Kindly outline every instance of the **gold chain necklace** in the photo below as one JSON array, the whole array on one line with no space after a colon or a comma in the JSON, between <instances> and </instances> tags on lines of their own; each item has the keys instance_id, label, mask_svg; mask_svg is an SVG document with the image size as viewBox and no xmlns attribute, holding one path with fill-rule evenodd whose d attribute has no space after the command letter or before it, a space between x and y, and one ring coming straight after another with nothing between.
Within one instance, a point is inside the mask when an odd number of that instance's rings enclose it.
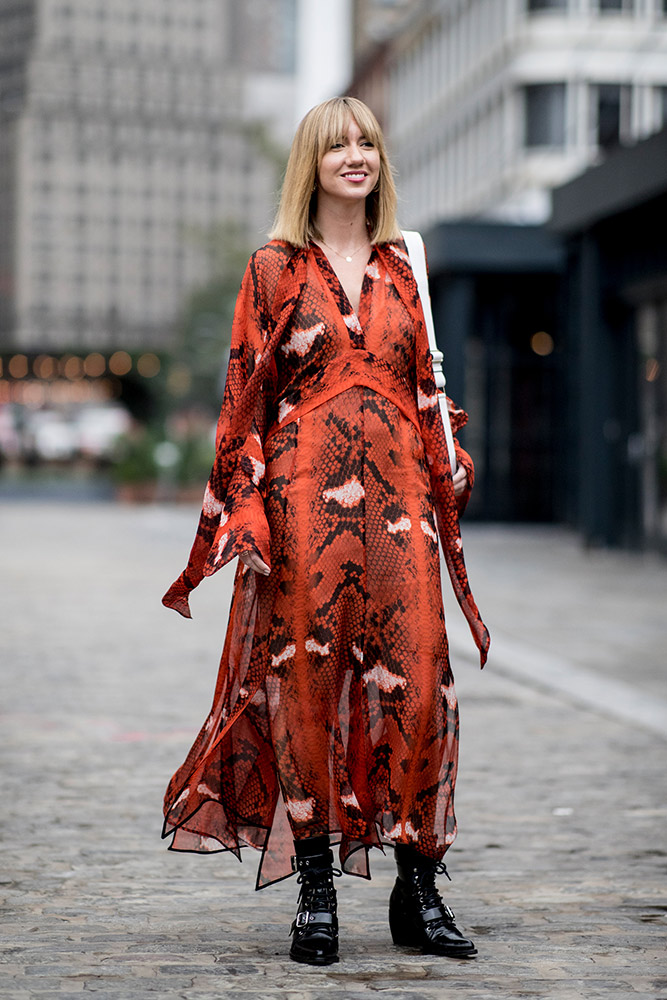
<instances>
[{"instance_id":1,"label":"gold chain necklace","mask_svg":"<svg viewBox=\"0 0 667 1000\"><path fill-rule=\"evenodd\" d=\"M325 242L320 236L320 240L323 245L350 264L352 262L352 258L368 243L368 236L363 243L348 255L343 254Z\"/></svg>"}]
</instances>

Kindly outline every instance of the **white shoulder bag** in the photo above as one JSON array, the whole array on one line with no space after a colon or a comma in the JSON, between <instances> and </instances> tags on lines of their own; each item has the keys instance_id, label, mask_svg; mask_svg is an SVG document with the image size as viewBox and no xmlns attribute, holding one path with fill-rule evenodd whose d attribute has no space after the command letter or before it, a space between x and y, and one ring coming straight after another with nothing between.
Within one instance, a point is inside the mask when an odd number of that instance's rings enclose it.
<instances>
[{"instance_id":1,"label":"white shoulder bag","mask_svg":"<svg viewBox=\"0 0 667 1000\"><path fill-rule=\"evenodd\" d=\"M446 380L442 367L443 355L437 348L429 288L424 244L420 233L415 231L402 231L421 301L432 358L433 372L439 399L439 404L444 427L452 475L456 472L457 466L453 436L445 388Z\"/></svg>"}]
</instances>

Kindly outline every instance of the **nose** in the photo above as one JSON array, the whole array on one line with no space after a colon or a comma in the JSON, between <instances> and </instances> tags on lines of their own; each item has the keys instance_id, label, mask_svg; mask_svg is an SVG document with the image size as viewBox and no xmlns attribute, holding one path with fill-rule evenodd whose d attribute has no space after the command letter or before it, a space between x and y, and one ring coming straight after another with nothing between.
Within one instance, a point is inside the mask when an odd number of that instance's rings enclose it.
<instances>
[{"instance_id":1,"label":"nose","mask_svg":"<svg viewBox=\"0 0 667 1000\"><path fill-rule=\"evenodd\" d=\"M355 142L348 147L348 154L347 158L349 163L356 164L363 162L364 158L363 150Z\"/></svg>"}]
</instances>

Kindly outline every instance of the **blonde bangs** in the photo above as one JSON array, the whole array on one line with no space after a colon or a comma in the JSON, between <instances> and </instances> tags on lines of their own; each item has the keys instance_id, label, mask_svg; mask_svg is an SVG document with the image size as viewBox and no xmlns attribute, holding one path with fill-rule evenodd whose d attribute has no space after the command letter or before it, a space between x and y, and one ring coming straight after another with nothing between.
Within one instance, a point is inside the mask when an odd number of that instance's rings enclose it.
<instances>
[{"instance_id":1,"label":"blonde bangs","mask_svg":"<svg viewBox=\"0 0 667 1000\"><path fill-rule=\"evenodd\" d=\"M348 124L350 119L354 119L365 138L369 140L380 150L384 151L384 140L378 122L367 107L362 102L352 98L342 98L322 104L315 111L321 110L321 117L318 123L318 148L317 153L318 167L328 149L335 143L344 139Z\"/></svg>"},{"instance_id":2,"label":"blonde bangs","mask_svg":"<svg viewBox=\"0 0 667 1000\"><path fill-rule=\"evenodd\" d=\"M400 238L400 231L396 219L396 190L381 128L372 112L363 102L351 97L330 99L310 110L298 126L292 146L285 174L278 211L270 237L288 242L299 248L307 246L311 238L318 235L314 220L317 200L315 188L319 167L323 157L332 144L344 137L350 118L354 119L365 138L371 141L378 151L380 158L380 174L376 190L366 200L366 211L372 243L386 242Z\"/></svg>"}]
</instances>

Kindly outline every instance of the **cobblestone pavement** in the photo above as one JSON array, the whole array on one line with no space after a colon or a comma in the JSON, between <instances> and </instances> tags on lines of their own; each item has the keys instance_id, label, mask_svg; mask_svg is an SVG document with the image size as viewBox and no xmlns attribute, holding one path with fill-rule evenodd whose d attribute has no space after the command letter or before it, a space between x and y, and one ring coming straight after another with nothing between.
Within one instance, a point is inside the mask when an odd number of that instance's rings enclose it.
<instances>
[{"instance_id":1,"label":"cobblestone pavement","mask_svg":"<svg viewBox=\"0 0 667 1000\"><path fill-rule=\"evenodd\" d=\"M667 563L654 558L581 550L573 536L562 530L468 526L465 536L471 580L497 646L481 674L460 612L447 602L462 717L462 752L457 801L460 834L447 859L454 881L442 890L480 950L478 959L464 963L394 949L385 913L393 877L391 857L372 857L373 881L340 878L341 963L321 970L295 965L286 958L297 887L293 879L255 894L256 855L196 857L168 853L159 838L162 794L209 708L227 612L232 570L225 569L193 596L193 623L161 608L158 598L183 565L196 526L194 509L10 504L0 507L0 548L3 560L2 693L2 957L0 997L15 999L96 995L102 998L260 998L429 998L591 1000L667 999L665 729L665 648L667 640Z\"/></svg>"}]
</instances>

